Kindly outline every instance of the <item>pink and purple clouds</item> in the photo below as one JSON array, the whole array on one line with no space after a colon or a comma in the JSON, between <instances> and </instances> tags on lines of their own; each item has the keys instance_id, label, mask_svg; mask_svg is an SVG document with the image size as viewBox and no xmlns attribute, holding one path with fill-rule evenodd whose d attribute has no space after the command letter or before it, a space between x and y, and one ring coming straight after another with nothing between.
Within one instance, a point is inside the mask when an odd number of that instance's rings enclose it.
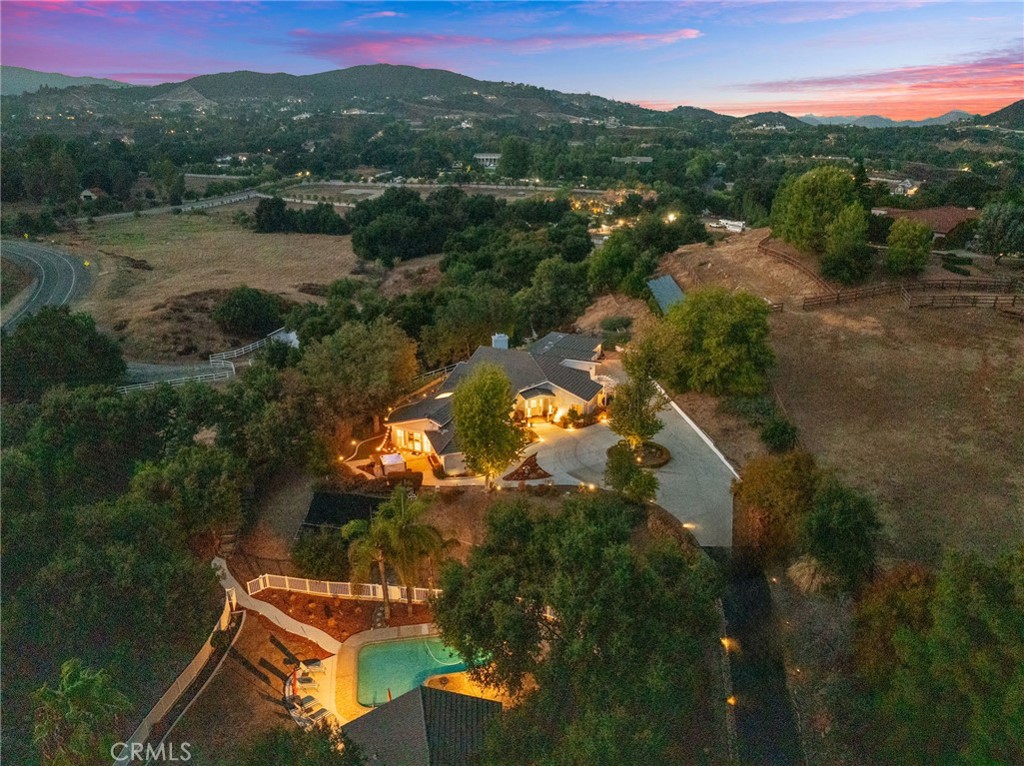
<instances>
[{"instance_id":1,"label":"pink and purple clouds","mask_svg":"<svg viewBox=\"0 0 1024 766\"><path fill-rule=\"evenodd\" d=\"M933 116L954 108L986 113L1024 96L1024 7L1020 3L899 1L795 2L752 0L653 2L181 2L33 1L6 0L0 7L3 64L149 84L206 73L246 69L304 74L340 67L381 62L446 68L483 79L524 82L571 92L589 92L663 109L686 103L741 115L767 109L824 114L878 113L899 119Z\"/></svg>"}]
</instances>

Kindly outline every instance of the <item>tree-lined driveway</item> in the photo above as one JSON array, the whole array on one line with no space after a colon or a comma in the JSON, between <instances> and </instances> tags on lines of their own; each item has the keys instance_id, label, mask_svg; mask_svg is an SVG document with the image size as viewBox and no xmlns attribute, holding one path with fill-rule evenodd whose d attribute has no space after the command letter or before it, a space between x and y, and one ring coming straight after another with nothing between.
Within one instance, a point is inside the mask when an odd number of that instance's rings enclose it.
<instances>
[{"instance_id":1,"label":"tree-lined driveway","mask_svg":"<svg viewBox=\"0 0 1024 766\"><path fill-rule=\"evenodd\" d=\"M736 475L706 437L687 421L680 410L670 403L659 415L664 427L654 440L669 449L672 455L670 463L654 471L660 481L656 502L674 515L691 530L700 544L707 547L732 547L732 505L731 484ZM620 440L606 425L599 423L588 427L569 431L546 423L533 428L543 440L530 446L526 454L536 454L538 465L549 473L556 484L592 484L602 487L608 449Z\"/></svg>"}]
</instances>

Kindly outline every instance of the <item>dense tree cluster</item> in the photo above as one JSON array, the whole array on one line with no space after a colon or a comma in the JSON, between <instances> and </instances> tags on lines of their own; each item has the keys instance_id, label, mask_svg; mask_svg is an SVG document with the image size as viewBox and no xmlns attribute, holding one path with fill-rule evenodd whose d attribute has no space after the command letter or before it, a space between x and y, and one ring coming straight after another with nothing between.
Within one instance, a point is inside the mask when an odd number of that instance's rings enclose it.
<instances>
[{"instance_id":1,"label":"dense tree cluster","mask_svg":"<svg viewBox=\"0 0 1024 766\"><path fill-rule=\"evenodd\" d=\"M239 335L243 337L262 337L282 327L282 300L275 296L243 285L233 289L225 297L213 310L211 317L218 326L227 333Z\"/></svg>"},{"instance_id":2,"label":"dense tree cluster","mask_svg":"<svg viewBox=\"0 0 1024 766\"><path fill-rule=\"evenodd\" d=\"M347 220L336 213L332 205L322 202L309 209L290 209L281 197L261 198L253 214L253 228L259 233L281 233L296 232L300 233L340 235L349 233L351 228Z\"/></svg>"},{"instance_id":3,"label":"dense tree cluster","mask_svg":"<svg viewBox=\"0 0 1024 766\"><path fill-rule=\"evenodd\" d=\"M936 574L916 565L901 565L882 576L856 603L855 661L866 686L863 708L867 714L869 738L857 744L869 752L869 758L920 766L935 764L1018 763L1024 761L1024 707L1020 704L1024 691L1024 547L989 563L974 554L948 552Z\"/></svg>"},{"instance_id":4,"label":"dense tree cluster","mask_svg":"<svg viewBox=\"0 0 1024 766\"><path fill-rule=\"evenodd\" d=\"M6 399L37 401L47 389L59 384L71 387L95 384L119 383L127 371L119 346L112 338L97 331L92 317L83 313L72 314L68 308L47 306L23 321L15 332L5 336L0 350L3 393Z\"/></svg>"},{"instance_id":5,"label":"dense tree cluster","mask_svg":"<svg viewBox=\"0 0 1024 766\"><path fill-rule=\"evenodd\" d=\"M490 735L484 762L491 764L558 764L581 763L649 764L690 762L697 756L687 750L694 740L710 674L701 659L716 627L714 566L694 549L682 549L677 541L664 538L642 545L633 541L645 511L614 496L579 497L565 501L558 515L534 511L524 502L497 505L489 513L486 539L470 553L468 564L450 564L443 573L434 617L446 642L470 661L474 675L511 693L523 693L521 704L505 713Z\"/></svg>"}]
</instances>

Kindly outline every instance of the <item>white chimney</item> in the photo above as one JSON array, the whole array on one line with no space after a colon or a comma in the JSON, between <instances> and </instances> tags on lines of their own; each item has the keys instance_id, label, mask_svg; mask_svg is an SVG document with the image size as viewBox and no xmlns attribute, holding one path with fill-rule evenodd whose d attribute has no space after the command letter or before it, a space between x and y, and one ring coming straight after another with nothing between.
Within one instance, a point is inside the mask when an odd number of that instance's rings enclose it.
<instances>
[{"instance_id":1,"label":"white chimney","mask_svg":"<svg viewBox=\"0 0 1024 766\"><path fill-rule=\"evenodd\" d=\"M492 347L495 348L508 350L509 346L509 338L507 334L499 333L492 335Z\"/></svg>"}]
</instances>

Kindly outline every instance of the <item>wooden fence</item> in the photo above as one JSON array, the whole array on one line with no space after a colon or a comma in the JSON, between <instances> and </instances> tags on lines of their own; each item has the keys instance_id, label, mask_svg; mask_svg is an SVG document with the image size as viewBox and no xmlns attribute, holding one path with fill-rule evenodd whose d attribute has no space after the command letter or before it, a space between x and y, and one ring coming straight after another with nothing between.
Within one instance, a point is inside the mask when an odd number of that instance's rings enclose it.
<instances>
[{"instance_id":1,"label":"wooden fence","mask_svg":"<svg viewBox=\"0 0 1024 766\"><path fill-rule=\"evenodd\" d=\"M879 296L931 291L935 290L940 291L1010 293L1016 289L1017 281L1005 279L927 279L903 282L888 282L861 288L846 290L804 298L802 305L803 311L822 306L856 301Z\"/></svg>"},{"instance_id":2,"label":"wooden fence","mask_svg":"<svg viewBox=\"0 0 1024 766\"><path fill-rule=\"evenodd\" d=\"M1024 294L1003 295L983 294L936 294L914 295L907 291L902 293L905 304L910 308L918 308L925 307L946 308L971 306L991 307L989 308L1024 306Z\"/></svg>"},{"instance_id":3,"label":"wooden fence","mask_svg":"<svg viewBox=\"0 0 1024 766\"><path fill-rule=\"evenodd\" d=\"M225 602L217 623L204 644L190 663L175 680L131 735L125 740L120 757L114 759L114 765L119 766L132 760L131 745L145 745L155 727L174 707L180 698L201 673L214 653L213 641L216 634L227 629L230 625L232 613L235 603L233 591L225 594Z\"/></svg>"},{"instance_id":4,"label":"wooden fence","mask_svg":"<svg viewBox=\"0 0 1024 766\"><path fill-rule=\"evenodd\" d=\"M833 295L839 293L833 286L800 260L784 252L772 248L767 244L772 237L768 236L759 241L757 248L759 254L767 256L786 263L792 266L800 271L825 291Z\"/></svg>"}]
</instances>

